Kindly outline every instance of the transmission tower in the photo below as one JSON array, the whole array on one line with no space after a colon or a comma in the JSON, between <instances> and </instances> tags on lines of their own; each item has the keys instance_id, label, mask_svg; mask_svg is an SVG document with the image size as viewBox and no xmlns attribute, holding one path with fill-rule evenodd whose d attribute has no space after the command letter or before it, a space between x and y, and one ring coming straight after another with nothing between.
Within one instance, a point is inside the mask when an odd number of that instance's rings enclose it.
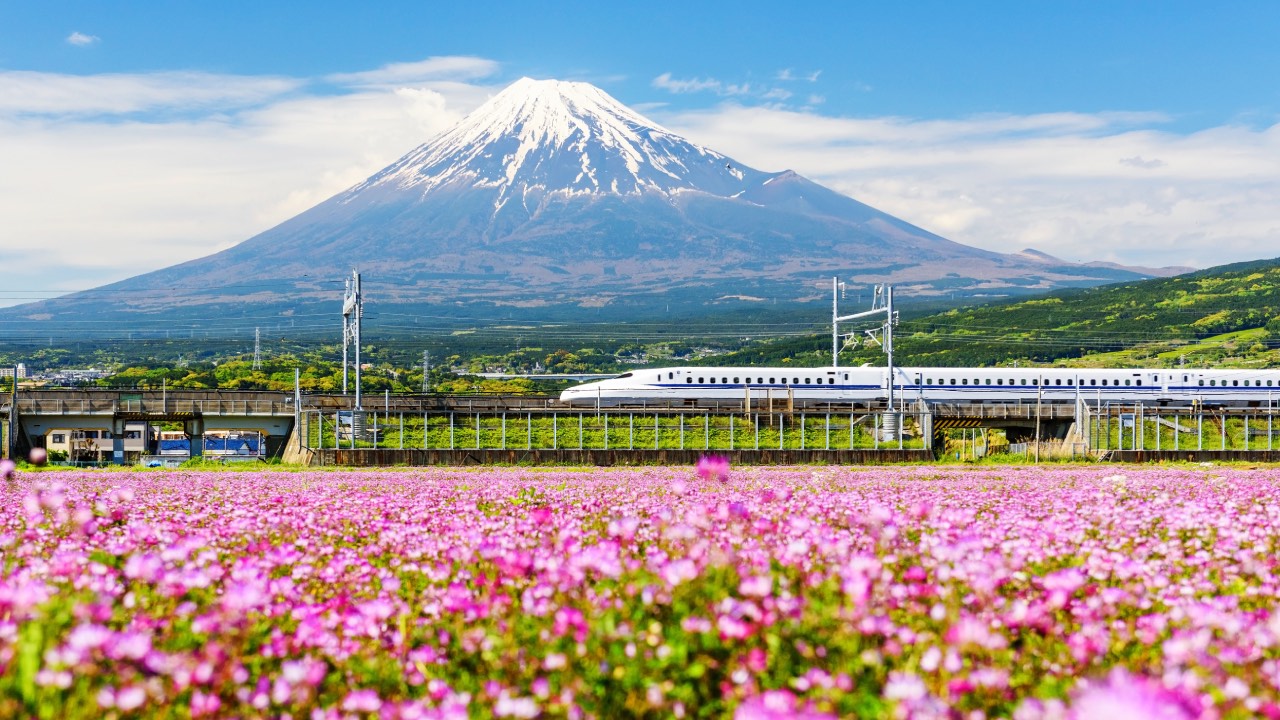
<instances>
[{"instance_id":1,"label":"transmission tower","mask_svg":"<svg viewBox=\"0 0 1280 720\"><path fill-rule=\"evenodd\" d=\"M425 394L430 392L429 374L430 368L429 351L424 351L423 356L423 373L422 392Z\"/></svg>"},{"instance_id":2,"label":"transmission tower","mask_svg":"<svg viewBox=\"0 0 1280 720\"><path fill-rule=\"evenodd\" d=\"M255 327L254 358L253 356L252 370L261 370L260 353L260 328Z\"/></svg>"},{"instance_id":3,"label":"transmission tower","mask_svg":"<svg viewBox=\"0 0 1280 720\"><path fill-rule=\"evenodd\" d=\"M352 277L347 280L344 296L343 313L343 394L347 393L348 347L354 344L355 352L355 409L361 409L361 364L360 353L361 319L363 315L361 280L358 270L353 270Z\"/></svg>"},{"instance_id":4,"label":"transmission tower","mask_svg":"<svg viewBox=\"0 0 1280 720\"><path fill-rule=\"evenodd\" d=\"M875 286L871 310L842 316L838 313L838 294L842 287L837 278L833 278L832 355L832 368L838 367L838 323L876 315L883 315L885 319L881 328L865 331L869 338L881 346L886 356L887 384L887 406L892 415L894 404L894 396L895 372L893 354L893 328L899 324L899 317L893 306L893 286L885 284ZM897 427L895 419L895 433Z\"/></svg>"}]
</instances>

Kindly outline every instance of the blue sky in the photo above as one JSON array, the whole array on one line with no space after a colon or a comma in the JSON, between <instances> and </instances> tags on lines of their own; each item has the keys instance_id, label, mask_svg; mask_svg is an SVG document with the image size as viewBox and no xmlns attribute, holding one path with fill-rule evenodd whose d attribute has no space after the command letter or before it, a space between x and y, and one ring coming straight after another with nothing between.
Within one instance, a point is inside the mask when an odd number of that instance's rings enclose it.
<instances>
[{"instance_id":1,"label":"blue sky","mask_svg":"<svg viewBox=\"0 0 1280 720\"><path fill-rule=\"evenodd\" d=\"M1070 260L1200 266L1279 255L1280 193L1280 2L1025 2L801 3L711 2L587 3L95 2L7 2L0 6L0 240L0 264L26 267L27 288L0 293L2 305L93 286L203 255L242 241L374 173L521 76L589 81L675 131L761 170L791 169L956 241L1009 253L1030 246Z\"/></svg>"}]
</instances>

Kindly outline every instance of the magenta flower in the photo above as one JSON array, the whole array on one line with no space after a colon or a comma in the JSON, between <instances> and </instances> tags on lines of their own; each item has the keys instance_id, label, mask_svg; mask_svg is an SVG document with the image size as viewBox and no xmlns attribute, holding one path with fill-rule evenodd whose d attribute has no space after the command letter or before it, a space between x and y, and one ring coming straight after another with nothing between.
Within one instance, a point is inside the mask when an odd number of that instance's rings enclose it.
<instances>
[{"instance_id":1,"label":"magenta flower","mask_svg":"<svg viewBox=\"0 0 1280 720\"><path fill-rule=\"evenodd\" d=\"M727 482L729 473L729 462L727 457L712 455L704 455L698 461L696 465L696 471L699 477L705 480L717 480L721 482Z\"/></svg>"},{"instance_id":2,"label":"magenta flower","mask_svg":"<svg viewBox=\"0 0 1280 720\"><path fill-rule=\"evenodd\" d=\"M836 716L800 707L795 696L787 690L768 690L761 694L747 699L735 710L733 720L833 720Z\"/></svg>"},{"instance_id":3,"label":"magenta flower","mask_svg":"<svg viewBox=\"0 0 1280 720\"><path fill-rule=\"evenodd\" d=\"M342 702L342 709L351 712L377 712L382 706L382 702L378 695L374 690L355 690L346 696Z\"/></svg>"},{"instance_id":4,"label":"magenta flower","mask_svg":"<svg viewBox=\"0 0 1280 720\"><path fill-rule=\"evenodd\" d=\"M1080 692L1070 706L1068 717L1072 720L1109 720L1113 718L1123 718L1127 720L1188 720L1200 716L1198 709L1191 707L1180 697L1153 680L1133 675L1121 669L1113 670L1104 683L1090 686Z\"/></svg>"}]
</instances>

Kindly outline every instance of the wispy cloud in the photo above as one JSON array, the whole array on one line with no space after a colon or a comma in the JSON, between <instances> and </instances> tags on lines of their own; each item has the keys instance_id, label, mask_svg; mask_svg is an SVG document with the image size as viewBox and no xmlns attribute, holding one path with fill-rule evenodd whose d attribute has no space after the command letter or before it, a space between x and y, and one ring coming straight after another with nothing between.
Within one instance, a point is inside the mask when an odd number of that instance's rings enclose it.
<instances>
[{"instance_id":1,"label":"wispy cloud","mask_svg":"<svg viewBox=\"0 0 1280 720\"><path fill-rule=\"evenodd\" d=\"M493 76L499 70L499 62L489 59L464 56L432 57L421 61L389 64L374 70L330 75L326 79L332 83L351 86L383 87L443 80L472 81Z\"/></svg>"},{"instance_id":2,"label":"wispy cloud","mask_svg":"<svg viewBox=\"0 0 1280 720\"><path fill-rule=\"evenodd\" d=\"M745 95L751 92L751 85L747 83L737 84L725 83L713 78L674 79L669 72L657 76L651 83L653 87L680 94L688 93L709 92L723 96Z\"/></svg>"},{"instance_id":3,"label":"wispy cloud","mask_svg":"<svg viewBox=\"0 0 1280 720\"><path fill-rule=\"evenodd\" d=\"M0 71L0 114L121 114L148 111L201 108L232 109L255 105L284 95L305 84L302 80L280 77L251 77L192 72L172 72L137 74L70 75L27 71Z\"/></svg>"},{"instance_id":4,"label":"wispy cloud","mask_svg":"<svg viewBox=\"0 0 1280 720\"><path fill-rule=\"evenodd\" d=\"M817 82L822 72L821 70L814 71L806 73L796 73L790 68L786 68L779 71L776 75L776 79L783 82L802 81L812 83Z\"/></svg>"},{"instance_id":5,"label":"wispy cloud","mask_svg":"<svg viewBox=\"0 0 1280 720\"><path fill-rule=\"evenodd\" d=\"M90 46L100 41L99 37L75 31L66 38L66 42L74 46Z\"/></svg>"},{"instance_id":6,"label":"wispy cloud","mask_svg":"<svg viewBox=\"0 0 1280 720\"><path fill-rule=\"evenodd\" d=\"M1149 170L1163 167L1167 164L1159 159L1146 159L1138 156L1119 159L1120 164L1132 167Z\"/></svg>"}]
</instances>

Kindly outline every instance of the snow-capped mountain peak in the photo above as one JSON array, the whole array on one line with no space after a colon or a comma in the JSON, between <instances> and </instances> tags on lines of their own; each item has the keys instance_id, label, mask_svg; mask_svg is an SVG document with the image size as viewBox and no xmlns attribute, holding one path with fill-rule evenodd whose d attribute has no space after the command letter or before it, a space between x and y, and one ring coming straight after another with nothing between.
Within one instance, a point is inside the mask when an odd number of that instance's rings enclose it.
<instances>
[{"instance_id":1,"label":"snow-capped mountain peak","mask_svg":"<svg viewBox=\"0 0 1280 720\"><path fill-rule=\"evenodd\" d=\"M423 194L450 186L493 189L495 209L511 198L535 193L590 194L636 194L655 191L669 194L684 190L697 190L721 196L737 194L751 181L767 176L670 132L622 104L598 88L587 83L523 78L497 94L453 127L347 193L350 197L375 188L405 190L412 188Z\"/></svg>"}]
</instances>

